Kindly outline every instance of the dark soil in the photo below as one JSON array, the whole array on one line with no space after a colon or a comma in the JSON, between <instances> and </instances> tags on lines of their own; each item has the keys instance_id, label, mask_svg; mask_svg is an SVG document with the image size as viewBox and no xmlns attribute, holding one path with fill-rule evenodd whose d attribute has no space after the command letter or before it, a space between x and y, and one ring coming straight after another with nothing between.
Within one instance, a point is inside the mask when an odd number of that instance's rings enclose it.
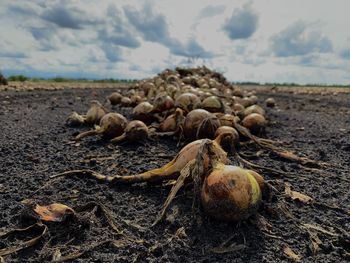
<instances>
[{"instance_id":1,"label":"dark soil","mask_svg":"<svg viewBox=\"0 0 350 263\"><path fill-rule=\"evenodd\" d=\"M93 211L93 206L79 213L80 220L69 220L64 223L48 223L48 232L39 243L22 251L4 256L5 262L47 262L60 253L64 256L75 251L87 251L72 262L293 262L282 250L287 246L300 256L302 262L348 262L350 258L350 194L350 93L336 96L328 95L257 92L261 104L269 96L276 98L277 107L266 109L269 120L266 138L283 141L283 147L316 160L336 165L321 171L303 168L297 164L281 160L265 151L258 157L251 155L257 149L252 145L241 148L243 152L250 153L253 162L285 171L285 175L277 177L267 173L262 174L282 193L265 194L263 203L259 211L260 216L240 223L224 223L215 221L202 214L193 217L192 202L193 194L191 186L182 190L172 204L164 222L150 228L169 192L170 186L151 185L146 183L129 186L112 186L87 178L77 177L63 178L38 191L52 175L72 169L91 169L107 175L118 174L122 175L133 174L163 165L173 158L184 144L177 145L177 141L172 139L155 139L139 144L112 145L98 137L91 137L79 143L71 143L70 138L87 127L74 128L65 126L65 119L74 110L81 113L87 112L90 100L97 99L103 101L112 89L68 89L52 91L0 91L0 228L6 230L29 226L34 221L23 216L28 212L21 201L27 198L38 204L63 203L79 210L85 204L92 201L102 203L111 211L119 229L124 231L125 235L117 234L109 225L101 210ZM34 229L0 238L0 249L20 243L38 235L40 231ZM291 189L313 197L316 203L307 204L283 197L285 182L291 183ZM113 109L130 118L131 108L117 108ZM255 225L259 217L264 219L264 227ZM143 243L127 240L126 235L135 240L143 240ZM319 240L319 248L315 250L312 245ZM104 243L108 240L114 240L120 243ZM302 228L304 223L315 227Z\"/></svg>"}]
</instances>

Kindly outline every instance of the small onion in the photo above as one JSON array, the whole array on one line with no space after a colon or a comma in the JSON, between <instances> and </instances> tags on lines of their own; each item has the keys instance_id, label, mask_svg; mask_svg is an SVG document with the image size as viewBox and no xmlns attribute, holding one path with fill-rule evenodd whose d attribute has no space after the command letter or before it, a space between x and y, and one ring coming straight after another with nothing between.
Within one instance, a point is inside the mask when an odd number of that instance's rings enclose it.
<instances>
[{"instance_id":1,"label":"small onion","mask_svg":"<svg viewBox=\"0 0 350 263\"><path fill-rule=\"evenodd\" d=\"M246 108L238 114L242 119L247 116L253 113L257 113L263 116L265 116L265 110L261 107L258 105L253 105L251 106L250 106Z\"/></svg>"},{"instance_id":2,"label":"small onion","mask_svg":"<svg viewBox=\"0 0 350 263\"><path fill-rule=\"evenodd\" d=\"M123 115L116 113L108 113L102 117L100 123L100 125L95 127L95 130L91 130L86 132L81 133L74 139L79 140L85 137L90 136L101 134L103 135L103 137L109 138L113 138L119 136L123 133L125 128L127 124L127 120L126 119Z\"/></svg>"},{"instance_id":3,"label":"small onion","mask_svg":"<svg viewBox=\"0 0 350 263\"><path fill-rule=\"evenodd\" d=\"M242 104L236 103L233 105L233 109L236 113L237 112L244 110L245 108Z\"/></svg>"},{"instance_id":4,"label":"small onion","mask_svg":"<svg viewBox=\"0 0 350 263\"><path fill-rule=\"evenodd\" d=\"M125 140L132 142L140 141L148 138L149 135L148 128L143 122L138 120L135 120L128 123L123 134L119 136L112 139L111 142L116 143L114 142L119 142Z\"/></svg>"},{"instance_id":5,"label":"small onion","mask_svg":"<svg viewBox=\"0 0 350 263\"><path fill-rule=\"evenodd\" d=\"M146 82L141 85L141 88L145 93L147 96L150 90L154 90L155 88L155 87L154 83L147 81L149 82Z\"/></svg>"},{"instance_id":6,"label":"small onion","mask_svg":"<svg viewBox=\"0 0 350 263\"><path fill-rule=\"evenodd\" d=\"M86 116L85 122L91 125L96 124L98 124L103 116L107 113L107 111L101 104L101 103L95 100L91 101L91 106L89 110L87 111Z\"/></svg>"},{"instance_id":7,"label":"small onion","mask_svg":"<svg viewBox=\"0 0 350 263\"><path fill-rule=\"evenodd\" d=\"M218 114L214 114L219 118L220 124L220 126L226 126L233 127L234 125L234 123L236 123L240 122L240 118L231 114L227 114L217 113Z\"/></svg>"},{"instance_id":8,"label":"small onion","mask_svg":"<svg viewBox=\"0 0 350 263\"><path fill-rule=\"evenodd\" d=\"M182 123L184 118L182 110L178 108L179 109L176 109L175 113L170 115L161 123L160 124L158 128L160 132L172 132L177 130L178 128L179 122L181 122Z\"/></svg>"},{"instance_id":9,"label":"small onion","mask_svg":"<svg viewBox=\"0 0 350 263\"><path fill-rule=\"evenodd\" d=\"M144 122L147 123L151 123L153 119L152 112L154 107L153 106L153 105L146 101L144 102L142 102L136 106L133 110L133 117L135 120L139 120Z\"/></svg>"},{"instance_id":10,"label":"small onion","mask_svg":"<svg viewBox=\"0 0 350 263\"><path fill-rule=\"evenodd\" d=\"M130 98L128 97L123 97L121 100L121 106L126 107L130 107L132 104L132 102Z\"/></svg>"},{"instance_id":11,"label":"small onion","mask_svg":"<svg viewBox=\"0 0 350 263\"><path fill-rule=\"evenodd\" d=\"M213 170L204 180L201 192L201 203L206 214L216 219L226 221L240 221L246 219L253 214L257 212L262 196L259 184L255 178L258 173L253 174L248 170L235 166L218 163ZM259 178L263 179L259 174Z\"/></svg>"},{"instance_id":12,"label":"small onion","mask_svg":"<svg viewBox=\"0 0 350 263\"><path fill-rule=\"evenodd\" d=\"M79 115L76 111L72 112L69 116L66 121L66 124L69 126L77 126L81 125L85 123L85 117L83 115Z\"/></svg>"},{"instance_id":13,"label":"small onion","mask_svg":"<svg viewBox=\"0 0 350 263\"><path fill-rule=\"evenodd\" d=\"M107 98L109 101L111 105L116 105L120 103L122 99L123 96L118 92L114 92L110 94Z\"/></svg>"},{"instance_id":14,"label":"small onion","mask_svg":"<svg viewBox=\"0 0 350 263\"><path fill-rule=\"evenodd\" d=\"M253 134L257 134L261 133L264 129L266 125L266 120L264 116L257 113L252 113L244 118L242 121L242 125L250 130Z\"/></svg>"},{"instance_id":15,"label":"small onion","mask_svg":"<svg viewBox=\"0 0 350 263\"><path fill-rule=\"evenodd\" d=\"M142 102L143 100L141 96L140 95L136 95L136 94L132 96L131 96L130 100L131 100L132 105L135 106Z\"/></svg>"},{"instance_id":16,"label":"small onion","mask_svg":"<svg viewBox=\"0 0 350 263\"><path fill-rule=\"evenodd\" d=\"M168 95L161 94L155 98L153 103L154 107L153 111L157 112L161 112L169 110L173 108L174 106L174 100Z\"/></svg>"},{"instance_id":17,"label":"small onion","mask_svg":"<svg viewBox=\"0 0 350 263\"><path fill-rule=\"evenodd\" d=\"M199 98L195 95L191 93L184 93L182 94L176 98L175 105L175 107L183 109L185 112L189 112L194 109L195 109L199 106L201 102Z\"/></svg>"},{"instance_id":18,"label":"small onion","mask_svg":"<svg viewBox=\"0 0 350 263\"><path fill-rule=\"evenodd\" d=\"M227 152L234 150L232 147L236 147L239 143L239 134L235 128L227 126L221 126L216 130L215 137L216 138L222 134L228 134L231 136L227 136L222 140L220 145L221 145L223 149Z\"/></svg>"},{"instance_id":19,"label":"small onion","mask_svg":"<svg viewBox=\"0 0 350 263\"><path fill-rule=\"evenodd\" d=\"M275 107L276 103L274 99L275 98L269 98L265 100L265 103L267 107Z\"/></svg>"},{"instance_id":20,"label":"small onion","mask_svg":"<svg viewBox=\"0 0 350 263\"><path fill-rule=\"evenodd\" d=\"M185 137L189 139L202 138L213 138L216 130L220 125L220 123L217 117L211 113L205 110L201 109L196 109L188 113L185 119L183 128Z\"/></svg>"},{"instance_id":21,"label":"small onion","mask_svg":"<svg viewBox=\"0 0 350 263\"><path fill-rule=\"evenodd\" d=\"M207 98L203 100L203 101L201 104L201 108L202 108L210 112L223 112L225 111L225 107L221 99L216 96L211 96Z\"/></svg>"}]
</instances>

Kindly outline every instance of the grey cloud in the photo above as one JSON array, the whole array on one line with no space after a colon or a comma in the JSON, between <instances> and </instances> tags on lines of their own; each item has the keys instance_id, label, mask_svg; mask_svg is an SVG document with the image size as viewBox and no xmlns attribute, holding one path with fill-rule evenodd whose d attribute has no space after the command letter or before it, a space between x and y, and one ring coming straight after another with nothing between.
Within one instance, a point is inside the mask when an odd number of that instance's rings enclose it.
<instances>
[{"instance_id":1,"label":"grey cloud","mask_svg":"<svg viewBox=\"0 0 350 263\"><path fill-rule=\"evenodd\" d=\"M114 63L117 62L123 61L122 55L121 48L115 45L107 44L103 44L101 47L106 57L109 61Z\"/></svg>"},{"instance_id":2,"label":"grey cloud","mask_svg":"<svg viewBox=\"0 0 350 263\"><path fill-rule=\"evenodd\" d=\"M350 59L350 48L346 49L341 50L339 54L341 58L346 59Z\"/></svg>"},{"instance_id":3,"label":"grey cloud","mask_svg":"<svg viewBox=\"0 0 350 263\"><path fill-rule=\"evenodd\" d=\"M207 6L202 9L201 10L198 16L198 18L202 18L211 17L221 14L225 11L225 6L221 5L214 6L210 5L208 6Z\"/></svg>"},{"instance_id":4,"label":"grey cloud","mask_svg":"<svg viewBox=\"0 0 350 263\"><path fill-rule=\"evenodd\" d=\"M104 42L113 43L113 44L127 47L132 48L136 48L140 46L140 43L137 39L135 35L130 28L130 25L126 23L123 19L122 13L115 6L111 5L108 9L107 14L107 18L106 23L103 28L98 31L98 38Z\"/></svg>"},{"instance_id":5,"label":"grey cloud","mask_svg":"<svg viewBox=\"0 0 350 263\"><path fill-rule=\"evenodd\" d=\"M214 57L214 54L205 50L202 46L200 46L196 40L192 38L185 44L180 43L176 40L172 40L169 46L170 52L175 55L187 57L210 58Z\"/></svg>"},{"instance_id":6,"label":"grey cloud","mask_svg":"<svg viewBox=\"0 0 350 263\"><path fill-rule=\"evenodd\" d=\"M193 57L210 58L214 56L211 52L206 51L202 46L200 46L196 40L192 38L188 42L184 44L174 38L170 37L166 20L164 16L160 14L155 14L152 9L150 5L145 5L141 12L131 7L124 7L124 11L126 16L128 20L138 31L142 35L143 39L147 41L159 43L167 47L172 54L180 56L189 57Z\"/></svg>"},{"instance_id":7,"label":"grey cloud","mask_svg":"<svg viewBox=\"0 0 350 263\"><path fill-rule=\"evenodd\" d=\"M258 15L251 9L250 5L245 5L243 8L234 10L232 16L224 23L223 29L231 40L241 39L245 39L251 37L257 29L258 23Z\"/></svg>"},{"instance_id":8,"label":"grey cloud","mask_svg":"<svg viewBox=\"0 0 350 263\"><path fill-rule=\"evenodd\" d=\"M0 42L0 57L7 58L27 58L27 55L23 52L16 50L16 49L12 43L6 40Z\"/></svg>"},{"instance_id":9,"label":"grey cloud","mask_svg":"<svg viewBox=\"0 0 350 263\"><path fill-rule=\"evenodd\" d=\"M94 24L98 22L97 19L93 18L88 14L84 13L84 11L76 7L67 5L57 4L48 8L41 13L41 18L45 20L53 23L59 27L73 29L82 29L84 26Z\"/></svg>"},{"instance_id":10,"label":"grey cloud","mask_svg":"<svg viewBox=\"0 0 350 263\"><path fill-rule=\"evenodd\" d=\"M144 5L144 6L141 12L129 6L124 7L124 11L126 16L128 20L142 35L143 39L153 42L159 42L163 43L169 39L169 34L167 25L166 20L164 16L160 14L154 14L152 10L150 5Z\"/></svg>"},{"instance_id":11,"label":"grey cloud","mask_svg":"<svg viewBox=\"0 0 350 263\"><path fill-rule=\"evenodd\" d=\"M12 3L7 7L8 11L15 14L19 14L28 16L37 15L40 13L41 9L42 8L38 5L37 4L25 1L18 3Z\"/></svg>"},{"instance_id":12,"label":"grey cloud","mask_svg":"<svg viewBox=\"0 0 350 263\"><path fill-rule=\"evenodd\" d=\"M314 52L325 53L333 51L331 40L327 37L323 35L320 31L316 30L309 30L313 26L302 21L298 21L285 29L271 38L272 44L272 51L276 56L281 57L304 55Z\"/></svg>"}]
</instances>

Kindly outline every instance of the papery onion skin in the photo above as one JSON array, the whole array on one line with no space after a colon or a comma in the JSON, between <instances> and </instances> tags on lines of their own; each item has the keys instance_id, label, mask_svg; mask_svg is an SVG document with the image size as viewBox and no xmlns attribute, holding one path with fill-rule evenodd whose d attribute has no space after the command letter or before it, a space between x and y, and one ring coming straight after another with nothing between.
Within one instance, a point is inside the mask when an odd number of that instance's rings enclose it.
<instances>
[{"instance_id":1,"label":"papery onion skin","mask_svg":"<svg viewBox=\"0 0 350 263\"><path fill-rule=\"evenodd\" d=\"M218 220L227 221L240 221L246 219L257 211L258 208L261 201L261 189L256 179L249 171L239 167L218 163L210 174L205 178L201 192L201 200L203 208L206 214Z\"/></svg>"},{"instance_id":2,"label":"papery onion skin","mask_svg":"<svg viewBox=\"0 0 350 263\"><path fill-rule=\"evenodd\" d=\"M211 113L203 109L195 109L188 113L185 119L183 130L184 130L184 134L187 139L196 139L198 135L203 137L203 133L208 138L213 138L215 133L216 129L211 130L211 129L206 131L205 128L207 127L202 127L202 130L198 130L201 126L203 122L204 121L208 120L213 122L212 126L217 128L221 125L217 117Z\"/></svg>"}]
</instances>

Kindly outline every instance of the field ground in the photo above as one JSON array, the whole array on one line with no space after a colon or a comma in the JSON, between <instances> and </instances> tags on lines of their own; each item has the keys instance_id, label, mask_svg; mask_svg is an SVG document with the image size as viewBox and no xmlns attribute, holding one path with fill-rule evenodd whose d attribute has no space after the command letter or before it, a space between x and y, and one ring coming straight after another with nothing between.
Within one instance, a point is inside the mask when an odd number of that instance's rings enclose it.
<instances>
[{"instance_id":1,"label":"field ground","mask_svg":"<svg viewBox=\"0 0 350 263\"><path fill-rule=\"evenodd\" d=\"M112 145L97 137L91 137L79 143L72 143L70 139L85 127L73 128L65 126L65 119L74 110L83 114L88 108L90 100L95 99L105 102L105 97L121 84L89 84L89 88L70 89L75 84L45 84L38 90L34 84L29 92L25 86L15 89L16 83L11 83L10 87L0 92L0 226L2 230L24 227L33 222L23 216L26 211L21 201L28 198L39 204L60 202L81 210L83 205L90 202L103 203L110 211L118 227L124 234L117 234L109 225L101 210L94 211L94 205L80 213L83 219L64 223L48 223L48 232L39 243L32 247L4 257L5 262L45 262L60 254L64 256L75 251L86 252L72 262L294 262L283 252L287 246L299 256L302 262L348 262L350 258L350 176L350 89L300 89L247 87L255 90L261 104L268 96L276 99L277 107L266 110L269 117L266 137L283 142L284 147L315 160L326 162L334 165L321 170L304 168L300 165L282 160L264 151L256 157L254 145L241 148L256 163L284 171L285 175L262 174L282 194L286 183L290 183L292 189L312 197L315 201L309 204L291 200L278 193L266 194L258 216L240 224L216 222L202 215L193 217L192 208L192 191L190 187L182 191L174 201L165 221L153 228L149 227L159 211L169 192L170 187L142 184L131 186L112 186L79 177L66 178L56 181L41 189L51 175L73 169L91 169L106 174L132 174L161 166L171 160L183 145L172 139L151 140L141 144L130 144ZM43 230L39 228L0 237L0 249L37 236ZM130 118L131 108L108 107ZM84 88L87 84L78 85Z\"/></svg>"}]
</instances>

